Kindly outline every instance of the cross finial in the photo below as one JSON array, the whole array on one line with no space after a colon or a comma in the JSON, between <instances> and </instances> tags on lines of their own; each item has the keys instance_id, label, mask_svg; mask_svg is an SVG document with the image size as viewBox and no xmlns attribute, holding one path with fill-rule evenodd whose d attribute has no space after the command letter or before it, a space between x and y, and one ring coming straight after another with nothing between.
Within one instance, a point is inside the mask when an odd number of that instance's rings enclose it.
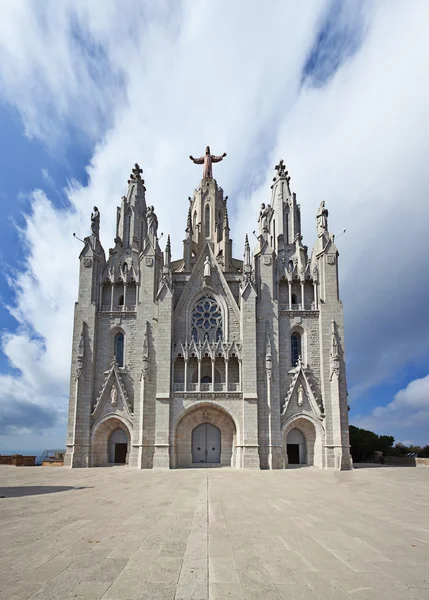
<instances>
[{"instance_id":1,"label":"cross finial","mask_svg":"<svg viewBox=\"0 0 429 600\"><path fill-rule=\"evenodd\" d=\"M133 175L136 180L141 180L141 175L143 172L143 170L136 162L132 171Z\"/></svg>"},{"instance_id":2,"label":"cross finial","mask_svg":"<svg viewBox=\"0 0 429 600\"><path fill-rule=\"evenodd\" d=\"M287 170L285 165L283 159L279 159L279 164L275 166L276 172L277 170L277 176L275 177L282 178L286 178L288 182L290 181L290 177ZM276 180L276 178L273 179Z\"/></svg>"}]
</instances>

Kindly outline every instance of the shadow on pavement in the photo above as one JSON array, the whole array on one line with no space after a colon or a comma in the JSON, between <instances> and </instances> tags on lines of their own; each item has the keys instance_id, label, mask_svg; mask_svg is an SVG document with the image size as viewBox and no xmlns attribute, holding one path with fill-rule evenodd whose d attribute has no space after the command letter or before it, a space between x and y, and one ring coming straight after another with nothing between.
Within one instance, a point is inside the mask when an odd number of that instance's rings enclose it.
<instances>
[{"instance_id":1,"label":"shadow on pavement","mask_svg":"<svg viewBox=\"0 0 429 600\"><path fill-rule=\"evenodd\" d=\"M393 465L388 465L377 463L354 463L353 466L354 469L363 469L380 468L384 468L392 466Z\"/></svg>"},{"instance_id":2,"label":"shadow on pavement","mask_svg":"<svg viewBox=\"0 0 429 600\"><path fill-rule=\"evenodd\" d=\"M0 487L0 498L11 498L35 495L49 494L54 493L75 490L87 489L86 486L79 487L67 486L24 486L20 487Z\"/></svg>"}]
</instances>

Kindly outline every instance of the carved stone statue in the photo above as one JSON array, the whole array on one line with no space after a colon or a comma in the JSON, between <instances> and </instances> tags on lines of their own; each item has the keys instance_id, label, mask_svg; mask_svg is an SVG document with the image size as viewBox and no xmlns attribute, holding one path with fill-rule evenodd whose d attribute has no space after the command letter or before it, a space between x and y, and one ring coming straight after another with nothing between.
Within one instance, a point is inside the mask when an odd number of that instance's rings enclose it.
<instances>
[{"instance_id":1,"label":"carved stone statue","mask_svg":"<svg viewBox=\"0 0 429 600\"><path fill-rule=\"evenodd\" d=\"M335 321L331 321L331 341L330 364L330 381L332 381L333 377L339 378L340 372L340 359L338 349L338 344L336 330L336 326Z\"/></svg>"},{"instance_id":2,"label":"carved stone statue","mask_svg":"<svg viewBox=\"0 0 429 600\"><path fill-rule=\"evenodd\" d=\"M204 157L199 158L195 158L191 155L188 157L196 164L204 164L203 173L203 179L213 179L212 168L212 163L216 163L222 161L228 154L224 153L220 156L211 155L209 146L207 146Z\"/></svg>"},{"instance_id":3,"label":"carved stone statue","mask_svg":"<svg viewBox=\"0 0 429 600\"><path fill-rule=\"evenodd\" d=\"M207 255L204 264L204 277L211 277L211 264L208 256Z\"/></svg>"},{"instance_id":4,"label":"carved stone statue","mask_svg":"<svg viewBox=\"0 0 429 600\"><path fill-rule=\"evenodd\" d=\"M327 219L328 215L328 211L325 206L325 202L323 200L320 204L318 211L316 215L317 225L317 231L319 238L327 231L328 227Z\"/></svg>"},{"instance_id":5,"label":"carved stone statue","mask_svg":"<svg viewBox=\"0 0 429 600\"><path fill-rule=\"evenodd\" d=\"M111 388L110 394L111 402L112 406L117 405L117 389L115 384L113 384Z\"/></svg>"},{"instance_id":6,"label":"carved stone statue","mask_svg":"<svg viewBox=\"0 0 429 600\"><path fill-rule=\"evenodd\" d=\"M93 235L98 238L99 237L100 219L100 214L97 207L95 206L93 207L93 211L91 214L91 230Z\"/></svg>"},{"instance_id":7,"label":"carved stone statue","mask_svg":"<svg viewBox=\"0 0 429 600\"><path fill-rule=\"evenodd\" d=\"M157 237L158 221L158 219L154 211L154 206L148 206L146 214L147 222L147 226L148 234L151 235L151 234Z\"/></svg>"},{"instance_id":8,"label":"carved stone statue","mask_svg":"<svg viewBox=\"0 0 429 600\"><path fill-rule=\"evenodd\" d=\"M268 233L269 232L268 217L269 216L271 207L268 204L267 206L263 203L262 202L258 221L260 224L260 231Z\"/></svg>"},{"instance_id":9,"label":"carved stone statue","mask_svg":"<svg viewBox=\"0 0 429 600\"><path fill-rule=\"evenodd\" d=\"M303 398L304 390L302 385L301 384L298 388L298 395L297 403L300 408L303 404Z\"/></svg>"}]
</instances>

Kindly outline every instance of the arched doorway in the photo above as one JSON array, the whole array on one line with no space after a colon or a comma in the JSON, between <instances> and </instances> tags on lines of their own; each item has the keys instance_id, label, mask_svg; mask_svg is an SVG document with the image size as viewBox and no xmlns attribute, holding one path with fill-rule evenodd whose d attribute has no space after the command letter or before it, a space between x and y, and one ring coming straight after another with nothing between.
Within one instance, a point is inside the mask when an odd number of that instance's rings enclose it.
<instances>
[{"instance_id":1,"label":"arched doorway","mask_svg":"<svg viewBox=\"0 0 429 600\"><path fill-rule=\"evenodd\" d=\"M118 427L109 435L109 463L114 464L125 464L126 462L128 451L128 440L127 436L125 432L122 428Z\"/></svg>"},{"instance_id":2,"label":"arched doorway","mask_svg":"<svg viewBox=\"0 0 429 600\"><path fill-rule=\"evenodd\" d=\"M220 463L221 447L221 432L218 427L215 426L210 423L202 423L193 429L192 434L192 463L206 463L213 464Z\"/></svg>"},{"instance_id":3,"label":"arched doorway","mask_svg":"<svg viewBox=\"0 0 429 600\"><path fill-rule=\"evenodd\" d=\"M292 428L289 432L286 437L286 447L288 462L289 465L304 464L306 463L306 448L305 437L302 431L297 428Z\"/></svg>"},{"instance_id":4,"label":"arched doorway","mask_svg":"<svg viewBox=\"0 0 429 600\"><path fill-rule=\"evenodd\" d=\"M283 436L285 466L296 464L303 464L316 466L320 468L323 466L323 449L324 431L322 426L305 415L297 415L289 420L285 425Z\"/></svg>"},{"instance_id":5,"label":"arched doorway","mask_svg":"<svg viewBox=\"0 0 429 600\"><path fill-rule=\"evenodd\" d=\"M129 428L125 421L115 416L109 416L94 425L91 436L91 466L105 466L111 464L127 464L130 447L131 436Z\"/></svg>"},{"instance_id":6,"label":"arched doorway","mask_svg":"<svg viewBox=\"0 0 429 600\"><path fill-rule=\"evenodd\" d=\"M236 466L236 455L237 433L235 422L231 415L221 408L216 406L213 402L207 403L198 402L196 406L184 412L182 417L177 416L177 426L173 421L171 434L172 454L171 467L189 467L195 464L202 465L200 461L228 466ZM204 453L207 449L207 459Z\"/></svg>"}]
</instances>

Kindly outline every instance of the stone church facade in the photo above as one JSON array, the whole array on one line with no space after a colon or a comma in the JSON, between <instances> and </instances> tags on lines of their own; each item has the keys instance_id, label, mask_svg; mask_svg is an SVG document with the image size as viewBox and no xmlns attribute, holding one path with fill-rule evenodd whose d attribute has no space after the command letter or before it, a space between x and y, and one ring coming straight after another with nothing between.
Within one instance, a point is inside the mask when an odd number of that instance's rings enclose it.
<instances>
[{"instance_id":1,"label":"stone church facade","mask_svg":"<svg viewBox=\"0 0 429 600\"><path fill-rule=\"evenodd\" d=\"M95 206L91 219L92 234L85 238L81 254L78 301L75 306L66 464L71 467L90 467L122 462L133 468L177 468L198 465L225 465L241 469L281 469L293 464L308 464L321 468L348 469L352 467L349 449L348 414L343 334L343 309L338 290L338 251L328 230L326 207L322 201L317 214L317 238L311 254L302 243L299 206L290 188L290 179L282 160L276 167L270 202L261 206L256 247L252 253L247 235L242 259L234 259L229 225L227 197L212 175L212 163L223 159L207 152L204 158L191 160L204 164L203 177L189 201L182 258L172 260L169 236L162 251L159 244L157 218L153 207L146 203L146 189L137 164L131 173L126 194L117 210L116 237L107 257L99 239L99 214Z\"/></svg>"}]
</instances>

